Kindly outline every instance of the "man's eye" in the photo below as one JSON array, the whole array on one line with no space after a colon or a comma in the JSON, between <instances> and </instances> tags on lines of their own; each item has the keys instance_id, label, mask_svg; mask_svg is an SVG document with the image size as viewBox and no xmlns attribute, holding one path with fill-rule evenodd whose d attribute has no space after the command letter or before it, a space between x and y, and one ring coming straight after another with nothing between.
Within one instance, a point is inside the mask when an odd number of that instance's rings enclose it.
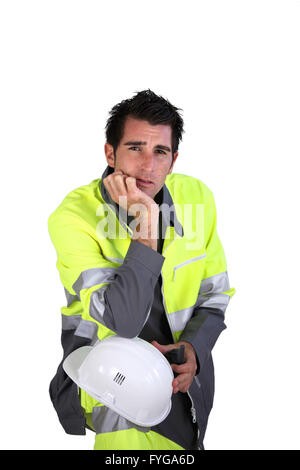
<instances>
[{"instance_id":1,"label":"man's eye","mask_svg":"<svg viewBox=\"0 0 300 470\"><path fill-rule=\"evenodd\" d=\"M158 152L162 152L160 154L166 155L166 152L162 151L164 150L159 149L155 150ZM132 146L134 147L130 147L129 150L138 149L140 148L136 146Z\"/></svg>"}]
</instances>

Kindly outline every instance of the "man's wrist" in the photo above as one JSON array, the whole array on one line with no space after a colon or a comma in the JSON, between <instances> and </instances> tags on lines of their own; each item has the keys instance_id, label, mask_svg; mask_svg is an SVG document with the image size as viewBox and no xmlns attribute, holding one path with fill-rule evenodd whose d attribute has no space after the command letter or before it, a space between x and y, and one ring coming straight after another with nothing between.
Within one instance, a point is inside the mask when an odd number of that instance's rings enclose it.
<instances>
[{"instance_id":1,"label":"man's wrist","mask_svg":"<svg viewBox=\"0 0 300 470\"><path fill-rule=\"evenodd\" d=\"M156 251L155 250L151 250L142 243L137 243L136 240L132 240L126 255L126 262L128 262L128 257L129 259L133 258L137 262L143 264L148 269L158 278L160 274L163 263L166 258Z\"/></svg>"},{"instance_id":2,"label":"man's wrist","mask_svg":"<svg viewBox=\"0 0 300 470\"><path fill-rule=\"evenodd\" d=\"M133 237L132 235L133 240L138 240L145 244L149 244L146 242L151 239L153 246L157 246L158 231L158 227L159 211L157 204L156 208L152 205L149 209L145 209L145 211L141 213L138 217L135 217L135 227L133 233Z\"/></svg>"}]
</instances>

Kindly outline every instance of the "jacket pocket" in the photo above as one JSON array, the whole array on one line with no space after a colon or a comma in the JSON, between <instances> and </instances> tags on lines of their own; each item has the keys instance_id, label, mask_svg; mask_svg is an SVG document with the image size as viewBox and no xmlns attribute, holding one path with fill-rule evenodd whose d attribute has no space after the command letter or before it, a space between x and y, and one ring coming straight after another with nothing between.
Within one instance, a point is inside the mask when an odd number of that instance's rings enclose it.
<instances>
[{"instance_id":1,"label":"jacket pocket","mask_svg":"<svg viewBox=\"0 0 300 470\"><path fill-rule=\"evenodd\" d=\"M196 257L194 257L190 259L185 261L174 267L173 272L173 281L175 281L176 271L181 268L192 263L194 263L201 260L206 257L206 253L204 253Z\"/></svg>"}]
</instances>

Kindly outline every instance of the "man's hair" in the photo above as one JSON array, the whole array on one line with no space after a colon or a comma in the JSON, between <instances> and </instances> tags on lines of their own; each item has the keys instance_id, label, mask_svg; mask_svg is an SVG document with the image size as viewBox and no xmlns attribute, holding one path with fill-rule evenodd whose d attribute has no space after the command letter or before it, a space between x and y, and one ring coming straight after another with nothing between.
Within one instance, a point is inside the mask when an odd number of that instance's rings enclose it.
<instances>
[{"instance_id":1,"label":"man's hair","mask_svg":"<svg viewBox=\"0 0 300 470\"><path fill-rule=\"evenodd\" d=\"M136 93L132 98L124 100L114 106L109 113L110 115L105 126L106 140L114 148L114 154L116 154L116 150L123 136L125 121L128 115L136 119L145 120L151 125L170 125L172 130L172 161L173 163L174 153L178 151L179 142L182 138L184 122L178 111L183 109L174 106L166 99L157 95L152 91L148 89Z\"/></svg>"}]
</instances>

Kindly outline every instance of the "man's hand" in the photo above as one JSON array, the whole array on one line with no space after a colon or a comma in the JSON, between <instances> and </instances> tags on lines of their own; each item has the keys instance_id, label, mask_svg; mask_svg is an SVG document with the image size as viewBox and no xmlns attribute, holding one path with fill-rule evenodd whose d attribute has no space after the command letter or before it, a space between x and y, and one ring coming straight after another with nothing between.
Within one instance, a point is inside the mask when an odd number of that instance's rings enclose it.
<instances>
[{"instance_id":1,"label":"man's hand","mask_svg":"<svg viewBox=\"0 0 300 470\"><path fill-rule=\"evenodd\" d=\"M183 343L185 347L184 350L184 357L186 361L184 364L171 364L172 370L179 374L172 382L173 388L173 393L180 391L184 393L187 392L192 382L197 369L197 364L196 355L195 351L193 347L190 343L182 341L174 344L165 345L161 345L156 341L152 341L151 344L157 348L161 353L165 354L173 349L178 349Z\"/></svg>"},{"instance_id":2,"label":"man's hand","mask_svg":"<svg viewBox=\"0 0 300 470\"><path fill-rule=\"evenodd\" d=\"M120 170L118 170L104 178L103 182L112 199L131 215L135 218L136 225L133 231L132 240L137 241L157 251L158 226L159 208L155 201L136 186L136 178L128 176Z\"/></svg>"},{"instance_id":3,"label":"man's hand","mask_svg":"<svg viewBox=\"0 0 300 470\"><path fill-rule=\"evenodd\" d=\"M120 205L124 209L131 215L135 216L137 214L131 212L131 207L133 204L137 204L141 205L141 213L145 212L147 214L150 210L151 206L156 206L158 212L158 206L153 199L137 187L136 182L136 178L127 175L121 170L117 170L112 173L105 178L103 180L104 185L109 193L114 202Z\"/></svg>"}]
</instances>

